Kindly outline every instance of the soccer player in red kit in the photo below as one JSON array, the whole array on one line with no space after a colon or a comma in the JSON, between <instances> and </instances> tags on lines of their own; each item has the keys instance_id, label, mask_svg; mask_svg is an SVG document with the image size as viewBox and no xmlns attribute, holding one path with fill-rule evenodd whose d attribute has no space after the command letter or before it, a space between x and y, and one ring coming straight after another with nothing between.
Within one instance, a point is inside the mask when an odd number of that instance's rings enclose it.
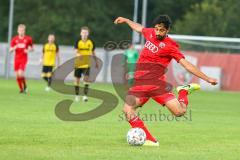
<instances>
[{"instance_id":1,"label":"soccer player in red kit","mask_svg":"<svg viewBox=\"0 0 240 160\"><path fill-rule=\"evenodd\" d=\"M27 85L26 86L26 81L24 75L25 70L28 59L28 52L33 50L33 44L32 39L30 36L26 36L25 34L26 26L23 24L19 24L17 29L18 35L12 38L10 46L10 53L14 52L15 50L14 66L14 70L16 74L16 78L20 91L20 93L26 93Z\"/></svg>"},{"instance_id":2,"label":"soccer player in red kit","mask_svg":"<svg viewBox=\"0 0 240 160\"><path fill-rule=\"evenodd\" d=\"M141 106L145 103L151 98L160 104L167 107L172 114L176 116L180 116L184 115L187 109L188 101L188 95L192 92L201 89L199 85L194 83L177 87L178 95L178 100L175 96L171 91L167 91L159 90L160 87L165 85L157 82L163 82L167 83L163 74L171 60L174 59L188 71L198 77L215 86L217 83L216 79L209 77L203 73L195 66L186 60L183 54L180 52L178 44L167 35L170 29L171 22L170 18L166 15L160 15L154 19L153 24L153 28L145 28L141 25L123 17L119 17L113 22L116 24L120 24L125 23L132 29L142 34L146 40L144 47L141 52L137 63L134 77L135 81L134 87L130 88L127 95L123 110L128 121L133 128L136 127L142 128L146 134L146 140L144 144L146 146L159 146L158 141L153 137L144 124L144 122L138 117L136 112L137 108ZM145 71L148 69L147 72L141 72L141 68ZM155 64L158 64L162 67L159 67Z\"/></svg>"}]
</instances>

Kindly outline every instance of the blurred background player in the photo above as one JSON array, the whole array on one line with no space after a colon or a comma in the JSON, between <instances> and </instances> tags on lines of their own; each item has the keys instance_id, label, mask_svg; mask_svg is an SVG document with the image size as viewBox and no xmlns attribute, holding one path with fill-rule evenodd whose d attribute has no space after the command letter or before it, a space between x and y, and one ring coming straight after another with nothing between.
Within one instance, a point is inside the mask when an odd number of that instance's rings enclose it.
<instances>
[{"instance_id":1,"label":"blurred background player","mask_svg":"<svg viewBox=\"0 0 240 160\"><path fill-rule=\"evenodd\" d=\"M137 50L135 49L133 44L130 44L128 49L126 50L125 50L123 58L123 63L124 67L126 70L126 78L124 79L127 79L127 85L130 86L132 85L134 80L133 78L135 70L135 65L139 56L139 54Z\"/></svg>"},{"instance_id":2,"label":"blurred background player","mask_svg":"<svg viewBox=\"0 0 240 160\"><path fill-rule=\"evenodd\" d=\"M50 89L50 84L51 86L53 68L55 67L56 63L56 58L57 60L57 65L58 67L60 63L59 48L57 43L55 43L55 38L54 34L49 34L48 37L48 42L45 44L44 44L42 52L43 52L42 57L40 60L40 63L41 61L43 66L42 69L42 77L47 83L47 85L45 89L47 91L51 90Z\"/></svg>"},{"instance_id":3,"label":"blurred background player","mask_svg":"<svg viewBox=\"0 0 240 160\"><path fill-rule=\"evenodd\" d=\"M27 91L27 87L26 80L24 74L28 60L28 52L33 50L33 45L32 38L29 36L25 35L26 27L24 24L19 24L17 29L18 35L12 38L10 46L10 53L14 52L15 50L14 66L14 70L16 75L16 79L20 90L20 93L26 93Z\"/></svg>"},{"instance_id":4,"label":"blurred background player","mask_svg":"<svg viewBox=\"0 0 240 160\"><path fill-rule=\"evenodd\" d=\"M188 71L198 77L215 86L217 83L216 79L209 77L203 73L195 66L186 60L185 59L184 55L180 52L178 44L167 35L170 30L171 20L167 15L160 15L154 19L153 24L153 28L144 28L143 26L128 19L127 18L119 17L114 21L115 24L119 24L126 23L129 27L138 32L142 34L146 40L146 42L140 54L136 65L136 69L134 77L134 83L138 82L139 85L131 87L127 96L123 111L129 123L133 128L137 127L141 128L145 131L147 140L145 141L144 145L149 146L159 146L158 142L151 134L146 127L144 123L138 116L136 112L137 108L144 105L150 98L154 99L155 101L164 106L175 116L180 116L184 115L187 109L188 103L188 94L201 88L198 84L191 84L177 87L178 95L178 99L176 99L174 94L163 87L164 89L160 90L161 86L157 84L162 81L164 86L166 85L166 77L162 75L173 58L179 63ZM147 73L148 77L144 76L144 74L141 70L143 64L148 70L144 72ZM162 71L157 68L159 65Z\"/></svg>"},{"instance_id":5,"label":"blurred background player","mask_svg":"<svg viewBox=\"0 0 240 160\"><path fill-rule=\"evenodd\" d=\"M87 96L89 88L90 83L89 80L90 71L91 63L91 57L93 57L96 64L97 69L98 68L97 57L96 59L95 52L95 46L93 41L88 38L89 36L89 28L85 26L81 28L80 33L80 37L75 43L75 47L74 45L76 55L74 67L75 68L74 72L75 82L75 95L76 93L75 101L77 101L78 102L80 98L79 93L80 80L83 75L83 78L84 88L83 93L83 101L86 102L88 101L88 97Z\"/></svg>"}]
</instances>

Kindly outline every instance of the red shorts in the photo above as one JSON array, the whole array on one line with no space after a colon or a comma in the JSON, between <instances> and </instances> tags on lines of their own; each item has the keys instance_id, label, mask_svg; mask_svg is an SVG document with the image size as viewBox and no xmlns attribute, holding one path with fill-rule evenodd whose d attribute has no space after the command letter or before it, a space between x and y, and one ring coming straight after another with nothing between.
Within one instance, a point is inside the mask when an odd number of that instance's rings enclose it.
<instances>
[{"instance_id":1,"label":"red shorts","mask_svg":"<svg viewBox=\"0 0 240 160\"><path fill-rule=\"evenodd\" d=\"M22 70L25 71L26 66L27 62L27 58L26 60L15 60L14 63L14 71Z\"/></svg>"},{"instance_id":2,"label":"red shorts","mask_svg":"<svg viewBox=\"0 0 240 160\"><path fill-rule=\"evenodd\" d=\"M142 106L143 105L151 98L161 105L165 105L166 102L176 98L174 94L170 91L160 92L157 91L159 87L158 86L150 85L146 85L142 86L136 86L132 88L130 88L128 94L131 95L135 96L140 99L140 104L138 105Z\"/></svg>"}]
</instances>

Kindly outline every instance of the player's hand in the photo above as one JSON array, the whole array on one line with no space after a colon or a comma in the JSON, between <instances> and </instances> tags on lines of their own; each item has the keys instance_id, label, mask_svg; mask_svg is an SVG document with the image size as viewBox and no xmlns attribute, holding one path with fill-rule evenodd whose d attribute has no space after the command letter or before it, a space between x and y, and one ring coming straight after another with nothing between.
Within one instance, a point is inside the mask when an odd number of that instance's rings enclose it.
<instances>
[{"instance_id":1,"label":"player's hand","mask_svg":"<svg viewBox=\"0 0 240 160\"><path fill-rule=\"evenodd\" d=\"M28 49L24 49L24 53L27 54L28 53Z\"/></svg>"},{"instance_id":2,"label":"player's hand","mask_svg":"<svg viewBox=\"0 0 240 160\"><path fill-rule=\"evenodd\" d=\"M15 47L11 47L9 50L10 53L14 52L16 50L17 46L13 46Z\"/></svg>"},{"instance_id":3,"label":"player's hand","mask_svg":"<svg viewBox=\"0 0 240 160\"><path fill-rule=\"evenodd\" d=\"M129 20L128 19L123 17L119 17L115 19L114 23L117 24L125 23Z\"/></svg>"},{"instance_id":4,"label":"player's hand","mask_svg":"<svg viewBox=\"0 0 240 160\"><path fill-rule=\"evenodd\" d=\"M34 48L30 46L27 51L29 52L33 52L34 50Z\"/></svg>"},{"instance_id":5,"label":"player's hand","mask_svg":"<svg viewBox=\"0 0 240 160\"><path fill-rule=\"evenodd\" d=\"M215 85L218 84L217 80L213 78L208 78L207 82L211 84L211 85Z\"/></svg>"}]
</instances>

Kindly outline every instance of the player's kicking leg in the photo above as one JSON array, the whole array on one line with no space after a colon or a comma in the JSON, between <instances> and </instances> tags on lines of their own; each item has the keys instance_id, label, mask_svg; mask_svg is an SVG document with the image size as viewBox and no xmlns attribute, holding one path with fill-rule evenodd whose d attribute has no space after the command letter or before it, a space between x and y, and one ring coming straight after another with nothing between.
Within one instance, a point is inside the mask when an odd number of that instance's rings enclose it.
<instances>
[{"instance_id":1,"label":"player's kicking leg","mask_svg":"<svg viewBox=\"0 0 240 160\"><path fill-rule=\"evenodd\" d=\"M159 144L157 140L153 137L146 127L143 121L137 116L137 112L136 111L139 106L141 106L149 100L149 98L136 98L135 96L129 95L126 98L126 102L125 102L123 111L125 115L127 120L131 126L132 128L136 128L136 127L140 128L144 130L146 134L146 140L144 144L144 146L159 146Z\"/></svg>"},{"instance_id":2,"label":"player's kicking leg","mask_svg":"<svg viewBox=\"0 0 240 160\"><path fill-rule=\"evenodd\" d=\"M178 99L175 98L175 99L170 100L165 103L166 106L172 114L179 117L179 116L183 116L186 113L188 104L188 98L187 96L193 92L200 89L200 86L198 84L192 83L193 84L185 85L177 87L178 95Z\"/></svg>"}]
</instances>

